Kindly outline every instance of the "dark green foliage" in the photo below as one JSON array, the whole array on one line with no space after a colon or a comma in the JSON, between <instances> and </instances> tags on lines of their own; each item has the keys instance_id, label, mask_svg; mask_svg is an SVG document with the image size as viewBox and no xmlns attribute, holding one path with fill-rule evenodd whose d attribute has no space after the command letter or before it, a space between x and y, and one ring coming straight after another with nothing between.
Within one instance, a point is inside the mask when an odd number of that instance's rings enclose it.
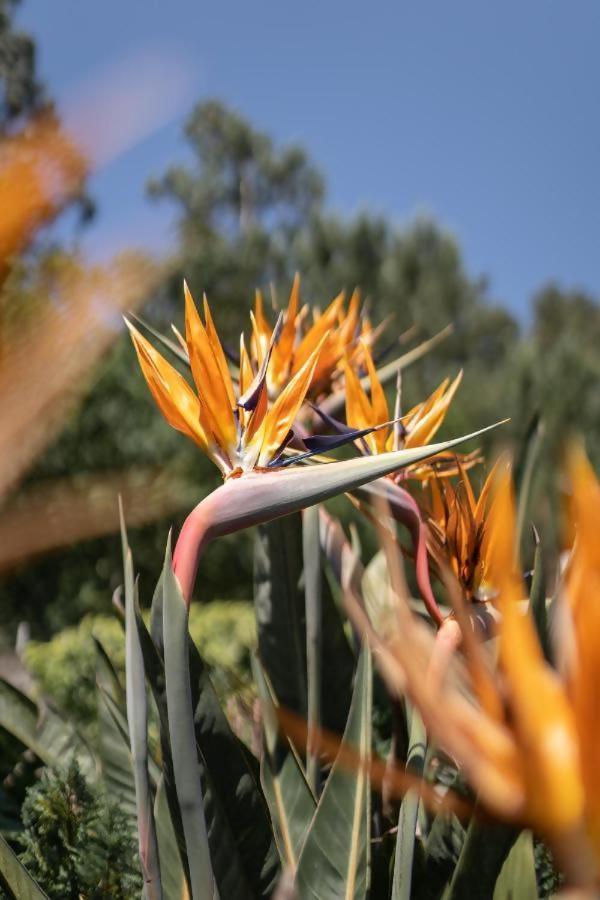
<instances>
[{"instance_id":1,"label":"dark green foliage","mask_svg":"<svg viewBox=\"0 0 600 900\"><path fill-rule=\"evenodd\" d=\"M24 650L24 661L38 683L42 693L50 698L88 733L95 734L97 710L95 638L103 645L123 682L125 664L123 627L115 616L98 616L85 616L76 627L64 629L48 642L30 641ZM233 691L248 685L250 678L250 653L256 642L256 630L251 604L238 601L224 602L216 601L208 605L194 604L190 617L190 630L193 638L210 669L220 697L225 702Z\"/></svg>"},{"instance_id":2,"label":"dark green foliage","mask_svg":"<svg viewBox=\"0 0 600 900\"><path fill-rule=\"evenodd\" d=\"M36 70L36 46L31 36L15 28L14 17L21 0L0 0L0 130L5 130L15 119L23 114L38 110L46 104L47 100L44 88L38 78Z\"/></svg>"},{"instance_id":3,"label":"dark green foliage","mask_svg":"<svg viewBox=\"0 0 600 900\"><path fill-rule=\"evenodd\" d=\"M22 811L24 831L20 839L23 846L21 860L50 897L66 900L127 900L140 895L141 879L138 871L136 843L127 819L118 807L108 803L101 789L89 786L74 760L65 771L46 769L37 784L29 790Z\"/></svg>"},{"instance_id":4,"label":"dark green foliage","mask_svg":"<svg viewBox=\"0 0 600 900\"><path fill-rule=\"evenodd\" d=\"M483 822L474 815L467 830L462 850L457 862L451 882L449 896L453 900L488 900L493 894L496 883L505 861L519 834L519 830L512 826L495 823Z\"/></svg>"},{"instance_id":5,"label":"dark green foliage","mask_svg":"<svg viewBox=\"0 0 600 900\"><path fill-rule=\"evenodd\" d=\"M254 574L254 598L257 621L259 655L276 697L283 707L306 716L308 703L306 646L307 642L302 546L302 518L299 513L259 527L255 539ZM322 672L319 703L322 726L339 733L343 731L350 703L350 692L354 661L340 615L328 585L323 578L322 589L321 666Z\"/></svg>"},{"instance_id":6,"label":"dark green foliage","mask_svg":"<svg viewBox=\"0 0 600 900\"><path fill-rule=\"evenodd\" d=\"M39 768L39 758L30 751L24 749L23 745L3 729L0 729L0 831L4 836L11 835L19 831L21 827L20 810L25 797L26 791L36 780Z\"/></svg>"},{"instance_id":7,"label":"dark green foliage","mask_svg":"<svg viewBox=\"0 0 600 900\"><path fill-rule=\"evenodd\" d=\"M254 560L254 599L258 630L258 647L261 661L269 677L277 699L284 707L306 717L307 705L306 639L305 599L302 583L302 525L300 513L261 526L256 530Z\"/></svg>"},{"instance_id":8,"label":"dark green foliage","mask_svg":"<svg viewBox=\"0 0 600 900\"><path fill-rule=\"evenodd\" d=\"M564 878L557 872L552 855L546 844L540 839L534 840L534 852L536 875L539 896L541 900L555 896L563 883Z\"/></svg>"}]
</instances>

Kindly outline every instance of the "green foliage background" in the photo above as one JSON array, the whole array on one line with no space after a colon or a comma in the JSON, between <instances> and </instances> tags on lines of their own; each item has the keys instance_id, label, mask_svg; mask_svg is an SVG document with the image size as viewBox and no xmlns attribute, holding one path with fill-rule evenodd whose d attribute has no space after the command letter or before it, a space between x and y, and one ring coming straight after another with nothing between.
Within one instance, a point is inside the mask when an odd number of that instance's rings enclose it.
<instances>
[{"instance_id":1,"label":"green foliage background","mask_svg":"<svg viewBox=\"0 0 600 900\"><path fill-rule=\"evenodd\" d=\"M65 628L47 642L29 641L24 652L24 662L35 678L39 691L50 698L72 718L86 728L93 727L97 723L96 658L93 639L97 639L109 656L118 674L124 683L125 663L125 648L123 628L116 615L90 615L75 626ZM215 685L223 701L234 692L244 691L250 680L250 653L256 646L256 625L252 605L241 601L215 601L205 606L200 604L193 605L190 616L190 633L203 658L211 669Z\"/></svg>"}]
</instances>

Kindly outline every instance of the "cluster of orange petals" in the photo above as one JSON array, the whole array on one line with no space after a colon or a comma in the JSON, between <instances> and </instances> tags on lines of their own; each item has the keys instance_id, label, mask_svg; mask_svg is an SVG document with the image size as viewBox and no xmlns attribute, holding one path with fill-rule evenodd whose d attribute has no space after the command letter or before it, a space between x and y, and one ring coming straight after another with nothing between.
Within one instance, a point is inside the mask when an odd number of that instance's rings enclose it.
<instances>
[{"instance_id":1,"label":"cluster of orange petals","mask_svg":"<svg viewBox=\"0 0 600 900\"><path fill-rule=\"evenodd\" d=\"M468 473L458 461L460 479L457 485L448 479L441 479L436 476L430 478L425 487L429 497L421 503L424 510L429 533L429 552L440 570L444 564L449 564L465 595L468 600L486 600L486 583L489 570L490 530L487 523L493 504L493 490L498 464L489 473L476 499Z\"/></svg>"},{"instance_id":2,"label":"cluster of orange petals","mask_svg":"<svg viewBox=\"0 0 600 900\"><path fill-rule=\"evenodd\" d=\"M266 387L259 380L265 373L254 372L242 340L239 378L236 390L205 296L203 323L189 290L185 284L186 324L184 345L188 355L196 390L192 390L185 378L128 322L129 327L143 373L156 402L169 424L189 437L213 460L225 477L266 467L278 454L292 428L314 375L323 340L319 340L270 406L268 402ZM269 356L277 345L265 348L266 372L275 363ZM253 382L257 383L255 403L250 404L244 400L251 391Z\"/></svg>"},{"instance_id":3,"label":"cluster of orange petals","mask_svg":"<svg viewBox=\"0 0 600 900\"><path fill-rule=\"evenodd\" d=\"M356 290L352 293L346 309L346 298L343 292L334 298L324 311L300 303L300 283L297 274L293 283L287 308L282 314L282 330L272 352L273 364L267 375L267 388L269 397L276 397L288 380L296 374L319 345L321 349L308 393L309 398L315 400L329 393L342 376L344 358L349 357L356 368L364 364L363 347L373 345L380 333L380 328L374 329L361 306L360 292ZM252 329L251 352L254 364L260 366L272 338L273 328L267 317L261 292L257 290L254 310L251 314Z\"/></svg>"}]
</instances>

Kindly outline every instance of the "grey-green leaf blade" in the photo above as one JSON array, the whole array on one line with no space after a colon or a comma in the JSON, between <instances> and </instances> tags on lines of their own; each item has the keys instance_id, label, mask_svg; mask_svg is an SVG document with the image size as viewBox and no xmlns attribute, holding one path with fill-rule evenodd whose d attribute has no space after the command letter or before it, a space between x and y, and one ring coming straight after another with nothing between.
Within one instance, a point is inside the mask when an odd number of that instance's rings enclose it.
<instances>
[{"instance_id":1,"label":"grey-green leaf blade","mask_svg":"<svg viewBox=\"0 0 600 900\"><path fill-rule=\"evenodd\" d=\"M0 874L11 892L11 896L17 900L49 900L47 895L28 872L4 838L0 835Z\"/></svg>"},{"instance_id":2,"label":"grey-green leaf blade","mask_svg":"<svg viewBox=\"0 0 600 900\"><path fill-rule=\"evenodd\" d=\"M371 749L372 676L370 651L364 646L359 660L350 712L343 738L344 743L355 748L364 764L356 772L344 767L338 757L334 763L321 797L301 854L296 881L299 900L364 900L368 890L370 877L370 784L367 767Z\"/></svg>"},{"instance_id":3,"label":"grey-green leaf blade","mask_svg":"<svg viewBox=\"0 0 600 900\"><path fill-rule=\"evenodd\" d=\"M280 738L277 718L276 703L270 684L259 661L253 658L253 671L262 710L265 745L261 769L261 780L271 814L276 841L283 864L294 873L297 868L303 845L316 808L316 801L294 749L287 739Z\"/></svg>"},{"instance_id":4,"label":"grey-green leaf blade","mask_svg":"<svg viewBox=\"0 0 600 900\"><path fill-rule=\"evenodd\" d=\"M212 900L216 890L211 862L194 728L194 720L189 665L189 652L188 611L172 568L171 551L169 539L163 572L163 622L164 656L169 735L176 789L187 849L192 895L193 900Z\"/></svg>"}]
</instances>

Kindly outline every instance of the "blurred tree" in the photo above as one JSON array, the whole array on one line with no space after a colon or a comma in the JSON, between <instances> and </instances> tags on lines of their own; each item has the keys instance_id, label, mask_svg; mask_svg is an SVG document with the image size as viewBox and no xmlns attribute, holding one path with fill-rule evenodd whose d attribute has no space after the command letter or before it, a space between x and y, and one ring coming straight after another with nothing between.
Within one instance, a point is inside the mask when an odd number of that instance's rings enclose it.
<instances>
[{"instance_id":1,"label":"blurred tree","mask_svg":"<svg viewBox=\"0 0 600 900\"><path fill-rule=\"evenodd\" d=\"M37 74L35 44L31 36L20 31L15 25L14 16L22 0L0 0L0 133L5 133L8 129L19 117L40 111L49 104L46 91Z\"/></svg>"},{"instance_id":2,"label":"blurred tree","mask_svg":"<svg viewBox=\"0 0 600 900\"><path fill-rule=\"evenodd\" d=\"M192 165L171 167L162 178L152 180L149 185L150 196L171 201L176 206L179 232L179 259L176 271L166 287L168 316L181 317L181 277L187 278L193 292L206 292L217 315L233 335L240 325L247 327L247 305L257 286L285 281L290 277L290 245L319 209L324 189L323 180L300 147L277 148L268 135L254 129L247 121L215 100L197 104L185 126L184 132L192 154Z\"/></svg>"},{"instance_id":3,"label":"blurred tree","mask_svg":"<svg viewBox=\"0 0 600 900\"><path fill-rule=\"evenodd\" d=\"M310 229L301 234L295 244L295 264L303 274L303 282L311 298L334 295L342 284L348 289L359 284L378 321L391 313L390 324L380 343L381 348L390 348L389 358L399 353L390 346L399 333L415 324L419 339L431 336L452 322L455 332L415 367L408 370L404 379L405 406L420 399L445 377L464 368L465 378L449 418L449 428L471 430L495 419L510 414L504 401L502 384L507 360L519 335L518 324L505 309L488 301L486 282L470 278L465 270L460 250L454 239L431 220L418 220L407 229L398 229L386 220L364 214L351 221L322 216L313 220Z\"/></svg>"},{"instance_id":4,"label":"blurred tree","mask_svg":"<svg viewBox=\"0 0 600 900\"><path fill-rule=\"evenodd\" d=\"M140 896L142 884L137 857L137 841L131 829L131 822L121 807L109 801L102 787L87 784L74 759L63 771L44 769L40 778L29 790L22 811L24 828L18 838L23 847L21 858L26 867L49 897L63 898L67 900L124 900Z\"/></svg>"},{"instance_id":5,"label":"blurred tree","mask_svg":"<svg viewBox=\"0 0 600 900\"><path fill-rule=\"evenodd\" d=\"M523 402L539 410L544 416L549 440L556 449L564 437L575 429L582 431L586 436L589 450L596 460L600 460L600 394L598 387L600 380L600 306L590 296L578 291L563 291L553 284L540 292L535 299L533 328L531 334L535 363L528 379L528 394L521 392Z\"/></svg>"},{"instance_id":6,"label":"blurred tree","mask_svg":"<svg viewBox=\"0 0 600 900\"><path fill-rule=\"evenodd\" d=\"M600 359L598 352L600 337L600 306L594 298L578 290L564 290L550 283L534 297L532 324L525 338L515 350L512 357L513 364L505 373L507 400L510 413L519 424L518 434L523 435L534 414L541 417L543 431L539 455L533 477L532 507L537 523L541 522L547 548L559 549L560 531L556 510L559 506L561 482L557 474L560 469L565 442L573 436L583 437L592 461L596 468L600 466Z\"/></svg>"}]
</instances>

